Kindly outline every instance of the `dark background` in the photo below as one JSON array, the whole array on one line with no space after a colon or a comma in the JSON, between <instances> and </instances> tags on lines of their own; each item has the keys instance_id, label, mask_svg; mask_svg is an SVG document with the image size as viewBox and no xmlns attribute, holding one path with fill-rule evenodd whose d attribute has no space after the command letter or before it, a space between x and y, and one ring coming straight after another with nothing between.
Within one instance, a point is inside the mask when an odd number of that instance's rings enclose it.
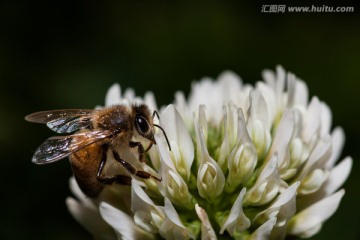
<instances>
[{"instance_id":1,"label":"dark background","mask_svg":"<svg viewBox=\"0 0 360 240\"><path fill-rule=\"evenodd\" d=\"M1 1L0 6L0 144L1 156L0 239L89 239L90 235L70 216L65 205L65 198L70 195L68 188L68 180L71 175L69 164L66 160L45 166L34 166L30 160L36 147L53 133L44 126L24 122L25 115L38 110L69 108L92 108L96 105L103 105L106 91L116 81L123 87L133 87L138 95L142 95L150 89L154 92L159 105L171 103L176 90L189 91L191 81L206 76L215 77L225 69L233 70L241 76L245 83L253 83L261 78L261 71L265 68L275 69L276 64L280 64L307 82L311 93L329 104L333 112L334 124L343 126L347 137L343 156L350 155L355 159L351 176L345 184L346 194L337 212L324 226L320 233L312 239L359 239L360 226L359 157L360 109L359 105L360 9L354 2L314 3L319 6L326 4L330 6L355 6L355 13L260 13L262 4L244 4L237 1L215 1L171 3L164 2L150 3L146 1L108 1L97 4L87 1L53 1L43 2ZM302 1L298 1L291 6L308 6Z\"/></svg>"}]
</instances>

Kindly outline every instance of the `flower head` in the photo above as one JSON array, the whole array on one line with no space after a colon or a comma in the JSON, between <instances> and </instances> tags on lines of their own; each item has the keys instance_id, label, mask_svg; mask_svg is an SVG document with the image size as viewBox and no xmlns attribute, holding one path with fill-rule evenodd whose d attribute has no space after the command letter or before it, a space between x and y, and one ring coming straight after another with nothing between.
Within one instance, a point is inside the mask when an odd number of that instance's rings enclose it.
<instances>
[{"instance_id":1,"label":"flower head","mask_svg":"<svg viewBox=\"0 0 360 240\"><path fill-rule=\"evenodd\" d=\"M307 86L303 81L278 66L275 72L268 70L263 72L264 81L257 82L254 86L244 85L238 76L231 72L225 72L216 80L206 78L193 84L187 101L182 92L176 92L174 103L160 109L160 123L166 133L171 147L170 151L162 132L155 134L156 147L152 147L147 156L148 164L140 165L142 169L157 174L162 178L162 182L133 178L131 187L115 185L107 187L97 199L88 199L80 192L75 181L71 179L71 187L77 199L68 198L67 205L74 217L98 239L153 239L157 238L174 239L216 239L220 236L229 236L239 239L283 239L288 235L303 237L309 237L317 233L323 224L336 210L344 193L344 189L338 190L349 175L353 160L348 157L336 164L344 142L344 134L340 126L331 131L331 112L328 106L316 97L309 100ZM120 85L114 85L109 91L106 97L106 105L127 104L134 102L144 102L154 110L158 109L153 93L147 93L144 98L136 97L133 90L127 90L121 95Z\"/></svg>"}]
</instances>

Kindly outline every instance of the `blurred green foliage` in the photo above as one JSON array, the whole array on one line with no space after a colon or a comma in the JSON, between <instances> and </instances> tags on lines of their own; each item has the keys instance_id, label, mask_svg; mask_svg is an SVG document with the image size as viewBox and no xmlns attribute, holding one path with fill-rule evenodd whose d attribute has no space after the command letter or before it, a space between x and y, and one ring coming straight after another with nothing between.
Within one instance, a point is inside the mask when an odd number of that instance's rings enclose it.
<instances>
[{"instance_id":1,"label":"blurred green foliage","mask_svg":"<svg viewBox=\"0 0 360 240\"><path fill-rule=\"evenodd\" d=\"M355 6L355 13L260 13L262 4L248 4L237 1L186 1L170 2L124 1L106 1L99 3L84 1L6 1L0 2L0 104L1 188L1 218L0 239L87 239L91 236L70 216L65 206L65 198L70 195L67 182L72 173L66 160L46 166L34 166L29 159L38 145L54 133L42 126L24 122L25 115L38 110L70 108L89 108L103 104L106 91L116 81L124 88L133 87L140 96L150 90L154 92L159 105L172 103L174 93L179 90L188 93L192 81L205 76L215 77L224 70L229 69L239 74L245 83L253 83L261 78L261 71L265 68L275 69L276 64L280 64L307 82L311 93L329 104L333 111L334 125L344 126L347 138L344 156L350 155L355 159L352 174L345 185L346 193L338 211L324 226L322 232L312 239L359 239L359 198L359 158L360 109L359 105L360 21L359 8L352 3L340 2L333 6ZM305 6L305 2L299 1L293 6Z\"/></svg>"}]
</instances>

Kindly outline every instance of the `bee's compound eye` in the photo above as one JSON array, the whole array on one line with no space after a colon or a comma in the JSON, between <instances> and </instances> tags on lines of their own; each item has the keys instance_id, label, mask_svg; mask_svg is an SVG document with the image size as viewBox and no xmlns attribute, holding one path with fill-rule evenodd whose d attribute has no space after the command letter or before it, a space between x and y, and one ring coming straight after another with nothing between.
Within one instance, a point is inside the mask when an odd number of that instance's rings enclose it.
<instances>
[{"instance_id":1,"label":"bee's compound eye","mask_svg":"<svg viewBox=\"0 0 360 240\"><path fill-rule=\"evenodd\" d=\"M145 134L146 133L149 131L149 125L145 118L139 115L137 115L135 120L139 130L143 133Z\"/></svg>"}]
</instances>

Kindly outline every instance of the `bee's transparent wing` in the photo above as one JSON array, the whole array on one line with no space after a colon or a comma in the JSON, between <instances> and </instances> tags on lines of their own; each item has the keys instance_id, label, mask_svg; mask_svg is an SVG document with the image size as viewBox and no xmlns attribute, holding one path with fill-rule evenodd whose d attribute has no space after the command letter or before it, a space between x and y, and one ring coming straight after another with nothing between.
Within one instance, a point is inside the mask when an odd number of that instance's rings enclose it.
<instances>
[{"instance_id":1,"label":"bee's transparent wing","mask_svg":"<svg viewBox=\"0 0 360 240\"><path fill-rule=\"evenodd\" d=\"M105 139L112 136L112 133L109 131L89 131L75 134L68 136L57 136L48 138L45 142L41 144L35 152L31 162L38 164L45 164L54 162L64 158L77 151L89 145L94 143Z\"/></svg>"},{"instance_id":2,"label":"bee's transparent wing","mask_svg":"<svg viewBox=\"0 0 360 240\"><path fill-rule=\"evenodd\" d=\"M71 117L55 119L51 121L46 124L50 129L58 133L70 133L76 131L80 129L83 129L87 127L91 124L91 117L89 116L83 116L81 117Z\"/></svg>"},{"instance_id":3,"label":"bee's transparent wing","mask_svg":"<svg viewBox=\"0 0 360 240\"><path fill-rule=\"evenodd\" d=\"M88 127L91 123L91 113L95 110L79 109L66 109L62 110L54 110L38 112L29 115L24 118L30 122L41 123L45 124L52 130L58 133L70 133L75 131L81 129Z\"/></svg>"}]
</instances>

